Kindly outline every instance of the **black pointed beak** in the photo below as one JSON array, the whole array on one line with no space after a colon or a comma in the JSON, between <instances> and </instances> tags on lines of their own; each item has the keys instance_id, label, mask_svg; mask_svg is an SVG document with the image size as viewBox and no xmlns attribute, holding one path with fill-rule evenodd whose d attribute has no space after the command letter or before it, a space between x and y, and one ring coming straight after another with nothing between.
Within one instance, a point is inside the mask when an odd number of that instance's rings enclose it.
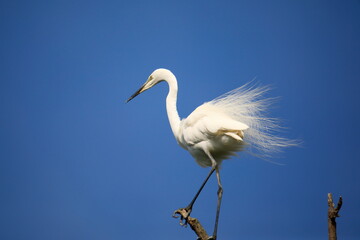
<instances>
[{"instance_id":1,"label":"black pointed beak","mask_svg":"<svg viewBox=\"0 0 360 240\"><path fill-rule=\"evenodd\" d=\"M144 84L140 89L135 92L131 97L126 100L126 104L127 103L138 95L143 91L144 87Z\"/></svg>"}]
</instances>

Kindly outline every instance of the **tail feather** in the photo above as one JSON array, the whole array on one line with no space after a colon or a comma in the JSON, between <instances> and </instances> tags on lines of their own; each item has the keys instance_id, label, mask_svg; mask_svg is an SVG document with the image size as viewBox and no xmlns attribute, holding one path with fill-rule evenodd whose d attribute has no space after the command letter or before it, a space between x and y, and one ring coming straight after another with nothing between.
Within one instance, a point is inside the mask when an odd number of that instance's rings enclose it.
<instances>
[{"instance_id":1,"label":"tail feather","mask_svg":"<svg viewBox=\"0 0 360 240\"><path fill-rule=\"evenodd\" d=\"M270 156L271 153L280 152L285 147L295 146L299 144L297 140L291 140L277 135L282 128L279 124L279 120L275 118L266 117L266 113L268 109L274 102L277 98L265 98L264 95L270 90L270 86L258 86L250 82L219 97L207 103L220 108L235 120L245 124L250 127L244 133L244 141L248 143L253 148L257 150L257 154L264 156Z\"/></svg>"}]
</instances>

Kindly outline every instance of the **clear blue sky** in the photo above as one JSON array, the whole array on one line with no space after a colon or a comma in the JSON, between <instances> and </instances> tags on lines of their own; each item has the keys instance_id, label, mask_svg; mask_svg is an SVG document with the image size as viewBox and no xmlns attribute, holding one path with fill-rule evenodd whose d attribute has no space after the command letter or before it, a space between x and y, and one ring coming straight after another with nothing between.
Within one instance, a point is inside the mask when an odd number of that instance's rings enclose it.
<instances>
[{"instance_id":1,"label":"clear blue sky","mask_svg":"<svg viewBox=\"0 0 360 240\"><path fill-rule=\"evenodd\" d=\"M285 164L281 167L244 154L224 163L222 172L224 192L218 239L327 239L327 193L331 191L336 199L342 194L344 203L338 223L339 239L360 239L360 161L359 157L360 89L360 1L341 1L320 0L296 1L155 1L11 1L0 2L0 226L0 239L72 240L85 239L101 240L130 239L196 239L191 229L182 229L171 215L174 209L186 206L208 171L198 166L187 152L177 146L168 123L165 108L166 84L160 84L127 104L123 103L147 78L154 69L164 67L173 70L179 81L179 113L184 118L199 105L255 78L263 84L271 84L274 88L270 96L281 96L281 100L272 111L272 116L280 117L288 128L285 135L291 138L302 138L303 147L290 149L272 160ZM216 181L212 178L194 208L193 216L198 217L208 231L212 232L216 203Z\"/></svg>"}]
</instances>

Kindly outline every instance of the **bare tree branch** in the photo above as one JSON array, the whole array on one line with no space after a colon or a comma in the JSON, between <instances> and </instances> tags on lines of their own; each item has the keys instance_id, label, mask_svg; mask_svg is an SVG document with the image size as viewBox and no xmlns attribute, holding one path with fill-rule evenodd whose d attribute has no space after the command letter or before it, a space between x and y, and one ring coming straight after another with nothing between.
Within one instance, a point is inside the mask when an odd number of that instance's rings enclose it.
<instances>
[{"instance_id":1,"label":"bare tree branch","mask_svg":"<svg viewBox=\"0 0 360 240\"><path fill-rule=\"evenodd\" d=\"M186 222L190 225L191 229L195 232L198 237L198 240L208 240L209 238L209 237L205 230L199 221L195 218L190 217L188 211L187 213L186 209L180 209L175 212L180 215L181 215L181 219L185 219L185 221L186 221L184 225L186 225Z\"/></svg>"},{"instance_id":2,"label":"bare tree branch","mask_svg":"<svg viewBox=\"0 0 360 240\"><path fill-rule=\"evenodd\" d=\"M337 204L336 209L333 201L332 194L330 193L328 193L328 207L329 205L328 212L328 232L329 240L337 240L336 225L336 218L341 216L337 213L340 211L342 204L342 199L341 195Z\"/></svg>"}]
</instances>

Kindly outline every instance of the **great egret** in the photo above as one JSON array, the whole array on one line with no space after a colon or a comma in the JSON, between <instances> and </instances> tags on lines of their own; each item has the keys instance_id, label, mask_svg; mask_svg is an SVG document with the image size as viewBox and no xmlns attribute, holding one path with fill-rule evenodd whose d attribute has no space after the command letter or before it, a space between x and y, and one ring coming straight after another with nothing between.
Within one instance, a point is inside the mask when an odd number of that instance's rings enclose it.
<instances>
[{"instance_id":1,"label":"great egret","mask_svg":"<svg viewBox=\"0 0 360 240\"><path fill-rule=\"evenodd\" d=\"M166 69L157 69L151 74L146 82L126 101L128 102L141 93L149 89L162 81L168 82L169 90L166 100L166 107L168 117L172 131L179 145L188 151L195 159L198 164L203 167L211 167L210 171L197 193L188 206L175 211L174 215L178 214L185 209L187 214L184 218L181 214L180 225L186 225L194 203L211 175L216 171L218 187L217 193L218 197L215 224L213 234L209 239L216 239L221 202L223 190L220 178L220 166L223 160L228 158L234 155L248 146L257 149L260 154L265 155L279 150L283 147L297 145L294 141L272 135L279 128L275 119L265 117L263 113L271 103L271 99L267 99L263 98L263 94L268 91L268 87L252 87L247 84L223 95L209 102L203 104L197 108L186 118L181 120L178 114L176 105L177 99L178 85L175 75L170 71Z\"/></svg>"}]
</instances>

